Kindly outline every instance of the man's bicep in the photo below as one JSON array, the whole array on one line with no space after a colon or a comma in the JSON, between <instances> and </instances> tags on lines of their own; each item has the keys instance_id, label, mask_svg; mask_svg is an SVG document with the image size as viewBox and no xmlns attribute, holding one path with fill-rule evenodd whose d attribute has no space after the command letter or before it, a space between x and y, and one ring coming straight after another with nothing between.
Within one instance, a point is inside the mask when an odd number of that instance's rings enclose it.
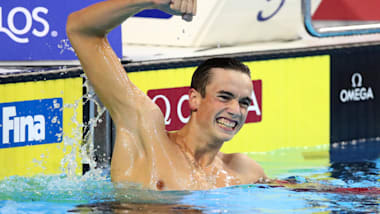
<instances>
[{"instance_id":1,"label":"man's bicep","mask_svg":"<svg viewBox=\"0 0 380 214\"><path fill-rule=\"evenodd\" d=\"M130 82L124 69L117 56L110 46L107 40L104 38L91 37L87 38L83 35L75 35L70 38L72 44L75 49L84 71L95 91L97 95L113 116L114 115L120 115L116 113L122 109L134 110L129 107L134 107L134 105L130 105L135 101L136 93L142 93Z\"/></svg>"}]
</instances>

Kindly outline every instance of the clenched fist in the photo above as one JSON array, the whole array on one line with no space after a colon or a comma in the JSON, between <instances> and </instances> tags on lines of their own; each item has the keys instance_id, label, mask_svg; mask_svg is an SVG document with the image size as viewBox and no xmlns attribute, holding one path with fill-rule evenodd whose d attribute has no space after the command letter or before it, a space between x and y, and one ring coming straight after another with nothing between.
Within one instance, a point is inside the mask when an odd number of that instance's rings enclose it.
<instances>
[{"instance_id":1,"label":"clenched fist","mask_svg":"<svg viewBox=\"0 0 380 214\"><path fill-rule=\"evenodd\" d=\"M198 0L153 0L153 1L157 6L158 4L158 8L164 11L174 15L182 15L182 18L186 21L191 21L193 16L196 15L197 1Z\"/></svg>"}]
</instances>

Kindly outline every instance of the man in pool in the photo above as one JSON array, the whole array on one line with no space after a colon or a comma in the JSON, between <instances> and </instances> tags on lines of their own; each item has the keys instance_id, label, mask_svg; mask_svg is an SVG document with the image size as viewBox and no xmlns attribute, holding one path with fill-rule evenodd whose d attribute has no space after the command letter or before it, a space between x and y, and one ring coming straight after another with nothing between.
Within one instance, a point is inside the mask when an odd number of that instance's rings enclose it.
<instances>
[{"instance_id":1,"label":"man in pool","mask_svg":"<svg viewBox=\"0 0 380 214\"><path fill-rule=\"evenodd\" d=\"M188 18L196 13L196 0L108 0L88 7L72 14L68 17L67 32L71 43L74 48L86 74L93 86L97 94L109 111L116 126L116 141L111 164L111 177L113 182L130 182L142 184L146 188L161 190L207 189L234 185L254 183L266 177L262 168L253 160L243 154L224 154L219 151L223 143L231 139L242 127L246 118L253 88L249 68L234 59L226 58L211 59L201 64L194 74L189 92L189 104L191 111L191 120L180 130L169 134L165 129L164 119L159 107L130 81L123 67L107 41L106 34L129 17L144 9L156 8L175 15L186 14Z\"/></svg>"}]
</instances>

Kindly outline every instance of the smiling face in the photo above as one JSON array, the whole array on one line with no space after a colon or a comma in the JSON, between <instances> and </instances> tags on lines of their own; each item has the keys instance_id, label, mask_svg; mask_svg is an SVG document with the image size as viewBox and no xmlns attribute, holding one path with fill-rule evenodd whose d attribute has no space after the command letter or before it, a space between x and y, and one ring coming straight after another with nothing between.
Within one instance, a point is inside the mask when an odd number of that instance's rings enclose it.
<instances>
[{"instance_id":1,"label":"smiling face","mask_svg":"<svg viewBox=\"0 0 380 214\"><path fill-rule=\"evenodd\" d=\"M206 93L204 98L198 98L198 103L196 106L196 119L202 130L213 137L217 140L226 141L230 140L241 128L243 125L247 116L249 106L251 102L251 96L253 89L252 82L249 76L246 74L236 70L219 68L212 68L211 73L211 78L209 83L206 87Z\"/></svg>"}]
</instances>

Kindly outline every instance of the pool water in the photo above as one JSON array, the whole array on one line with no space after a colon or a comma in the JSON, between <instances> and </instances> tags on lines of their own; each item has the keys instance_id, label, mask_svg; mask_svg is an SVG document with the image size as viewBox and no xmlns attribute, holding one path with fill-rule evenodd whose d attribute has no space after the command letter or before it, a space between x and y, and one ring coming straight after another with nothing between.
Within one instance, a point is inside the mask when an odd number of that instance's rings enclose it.
<instances>
[{"instance_id":1,"label":"pool water","mask_svg":"<svg viewBox=\"0 0 380 214\"><path fill-rule=\"evenodd\" d=\"M160 192L141 189L138 185L126 184L113 185L110 181L109 170L105 169L94 169L82 176L68 176L64 174L58 176L10 177L0 181L0 213L29 213L37 214L48 213L190 213L347 213L379 213L379 184L380 158L356 162L349 162L329 163L328 148L322 147L313 151L302 149L284 149L268 153L253 153L249 155L256 159L264 168L267 174L272 178L292 181L294 184L282 186L278 184L260 184L242 185L203 191L166 191ZM362 191L346 191L340 192L328 191L337 188L355 188ZM366 191L369 187L376 191Z\"/></svg>"}]
</instances>

